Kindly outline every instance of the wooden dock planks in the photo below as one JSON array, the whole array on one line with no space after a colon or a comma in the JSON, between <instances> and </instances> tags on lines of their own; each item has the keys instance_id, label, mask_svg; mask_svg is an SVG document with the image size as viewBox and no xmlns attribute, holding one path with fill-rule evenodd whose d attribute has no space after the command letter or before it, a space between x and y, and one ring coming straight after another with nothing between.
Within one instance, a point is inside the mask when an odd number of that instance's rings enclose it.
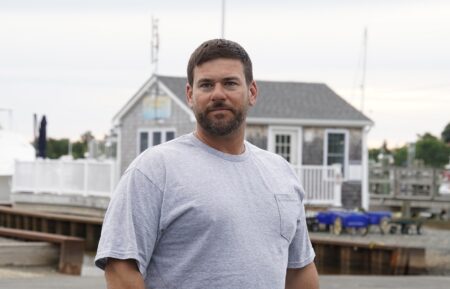
<instances>
[{"instance_id":1,"label":"wooden dock planks","mask_svg":"<svg viewBox=\"0 0 450 289\"><path fill-rule=\"evenodd\" d=\"M97 247L101 231L101 228L103 220L102 218L67 215L24 210L0 206L0 227L28 230L32 231L77 237L85 239L85 248L89 251L95 251Z\"/></svg>"}]
</instances>

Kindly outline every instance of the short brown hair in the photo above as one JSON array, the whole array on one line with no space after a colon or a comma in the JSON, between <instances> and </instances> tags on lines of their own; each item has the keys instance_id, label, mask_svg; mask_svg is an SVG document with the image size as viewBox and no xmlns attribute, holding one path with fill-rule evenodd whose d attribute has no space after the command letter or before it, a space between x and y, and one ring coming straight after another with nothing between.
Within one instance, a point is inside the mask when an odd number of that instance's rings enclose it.
<instances>
[{"instance_id":1,"label":"short brown hair","mask_svg":"<svg viewBox=\"0 0 450 289\"><path fill-rule=\"evenodd\" d=\"M213 39L203 42L191 55L188 64L187 69L187 73L188 83L192 86L194 77L193 72L194 68L206 62L220 58L233 59L239 60L243 65L244 69L244 73L247 84L250 84L253 80L252 64L251 60L249 56L242 46L235 42L229 40L221 39Z\"/></svg>"}]
</instances>

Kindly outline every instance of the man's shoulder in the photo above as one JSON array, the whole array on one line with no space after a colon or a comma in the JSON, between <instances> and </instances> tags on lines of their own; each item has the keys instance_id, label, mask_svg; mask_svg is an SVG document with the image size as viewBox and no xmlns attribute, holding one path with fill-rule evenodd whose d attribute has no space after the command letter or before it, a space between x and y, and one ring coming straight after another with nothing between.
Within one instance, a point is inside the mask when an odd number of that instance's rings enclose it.
<instances>
[{"instance_id":1,"label":"man's shoulder","mask_svg":"<svg viewBox=\"0 0 450 289\"><path fill-rule=\"evenodd\" d=\"M277 154L260 148L254 145L247 142L249 144L248 146L252 152L252 153L261 165L266 167L270 167L272 171L276 172L278 174L286 174L295 175L293 166L285 159L281 156Z\"/></svg>"},{"instance_id":2,"label":"man's shoulder","mask_svg":"<svg viewBox=\"0 0 450 289\"><path fill-rule=\"evenodd\" d=\"M253 155L260 159L265 160L272 163L282 165L284 166L289 164L284 158L279 155L269 151L260 148L248 142L246 142L246 146L249 148Z\"/></svg>"}]
</instances>

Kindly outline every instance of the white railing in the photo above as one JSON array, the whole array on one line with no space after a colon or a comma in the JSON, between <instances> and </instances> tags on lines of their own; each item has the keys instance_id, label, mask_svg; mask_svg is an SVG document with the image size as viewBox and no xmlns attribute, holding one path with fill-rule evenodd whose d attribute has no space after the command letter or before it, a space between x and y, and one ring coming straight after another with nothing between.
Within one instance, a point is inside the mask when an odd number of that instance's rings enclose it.
<instances>
[{"instance_id":1,"label":"white railing","mask_svg":"<svg viewBox=\"0 0 450 289\"><path fill-rule=\"evenodd\" d=\"M35 161L17 161L15 165L15 169L12 182L12 193L22 192L68 194L103 196L110 196L116 184L115 169L115 161L74 160L43 160L39 159ZM331 166L296 166L294 169L299 177L305 191L305 204L333 206L341 206L341 183L342 179L341 168L338 164Z\"/></svg>"},{"instance_id":2,"label":"white railing","mask_svg":"<svg viewBox=\"0 0 450 289\"><path fill-rule=\"evenodd\" d=\"M15 166L12 183L12 192L52 193L61 194L91 195L102 196L110 196L111 193L116 183L115 172L115 161L77 160L45 160L39 159L35 161L16 161Z\"/></svg>"},{"instance_id":3,"label":"white railing","mask_svg":"<svg viewBox=\"0 0 450 289\"><path fill-rule=\"evenodd\" d=\"M294 166L294 169L299 177L305 191L305 204L316 205L335 206L339 207L342 205L341 200L341 187L342 177L340 165L335 165L331 166Z\"/></svg>"}]
</instances>

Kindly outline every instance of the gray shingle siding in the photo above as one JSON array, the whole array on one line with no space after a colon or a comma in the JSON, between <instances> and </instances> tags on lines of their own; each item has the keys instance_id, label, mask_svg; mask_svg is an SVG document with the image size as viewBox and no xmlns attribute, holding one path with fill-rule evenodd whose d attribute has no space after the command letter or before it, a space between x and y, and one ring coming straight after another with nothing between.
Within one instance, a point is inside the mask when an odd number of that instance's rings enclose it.
<instances>
[{"instance_id":1,"label":"gray shingle siding","mask_svg":"<svg viewBox=\"0 0 450 289\"><path fill-rule=\"evenodd\" d=\"M133 159L138 155L138 129L152 129L175 128L176 132L176 137L193 131L195 123L191 122L188 114L172 101L171 108L171 114L170 118L160 121L145 119L143 116L143 100L146 96L142 96L136 103L122 118L121 135L121 149L120 153L122 158L121 161L121 172L124 172ZM160 95L163 96L164 94L162 90L160 90Z\"/></svg>"},{"instance_id":2,"label":"gray shingle siding","mask_svg":"<svg viewBox=\"0 0 450 289\"><path fill-rule=\"evenodd\" d=\"M268 138L268 136L267 125L252 125L247 124L246 129L245 136L246 140L262 149L267 150Z\"/></svg>"},{"instance_id":3,"label":"gray shingle siding","mask_svg":"<svg viewBox=\"0 0 450 289\"><path fill-rule=\"evenodd\" d=\"M302 149L302 165L323 165L323 158L324 136L325 130L321 127L303 127L303 135L302 140L303 138ZM305 137L306 133L310 136Z\"/></svg>"},{"instance_id":4,"label":"gray shingle siding","mask_svg":"<svg viewBox=\"0 0 450 289\"><path fill-rule=\"evenodd\" d=\"M362 162L362 130L360 129L349 129L349 163L352 164L361 164Z\"/></svg>"}]
</instances>

